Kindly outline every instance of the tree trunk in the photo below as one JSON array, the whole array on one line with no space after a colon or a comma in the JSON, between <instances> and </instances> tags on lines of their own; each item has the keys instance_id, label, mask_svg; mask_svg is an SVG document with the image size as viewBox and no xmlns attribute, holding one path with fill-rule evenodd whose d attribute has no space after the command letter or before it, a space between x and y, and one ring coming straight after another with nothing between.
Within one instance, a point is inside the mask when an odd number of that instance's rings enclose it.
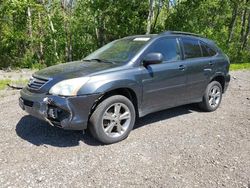
<instances>
[{"instance_id":1,"label":"tree trunk","mask_svg":"<svg viewBox=\"0 0 250 188\"><path fill-rule=\"evenodd\" d=\"M166 5L167 13L169 11L171 4L172 1L171 0L167 0L165 3Z\"/></svg>"},{"instance_id":2,"label":"tree trunk","mask_svg":"<svg viewBox=\"0 0 250 188\"><path fill-rule=\"evenodd\" d=\"M71 22L71 9L70 11L69 18L70 16L69 20L70 18L69 25L69 60L72 61L73 59L73 54L72 41L72 37Z\"/></svg>"},{"instance_id":3,"label":"tree trunk","mask_svg":"<svg viewBox=\"0 0 250 188\"><path fill-rule=\"evenodd\" d=\"M100 47L104 45L105 43L105 33L104 22L104 18L105 18L103 14L104 13L98 13L96 18L97 20L96 35L98 43L98 47Z\"/></svg>"},{"instance_id":4,"label":"tree trunk","mask_svg":"<svg viewBox=\"0 0 250 188\"><path fill-rule=\"evenodd\" d=\"M152 32L154 32L156 24L157 24L157 21L160 13L161 7L160 8L161 4L161 0L158 0L158 4L157 11L154 22L152 29Z\"/></svg>"},{"instance_id":5,"label":"tree trunk","mask_svg":"<svg viewBox=\"0 0 250 188\"><path fill-rule=\"evenodd\" d=\"M243 39L242 49L243 51L245 47L246 49L247 43L249 36L250 32L249 34L250 30L250 13L249 11L248 18L248 22L246 30L245 35Z\"/></svg>"},{"instance_id":6,"label":"tree trunk","mask_svg":"<svg viewBox=\"0 0 250 188\"><path fill-rule=\"evenodd\" d=\"M71 26L70 22L71 16L72 0L70 1L62 0L61 2L61 6L63 10L64 20L64 27L66 43L65 48L65 53L66 61L72 61L72 40Z\"/></svg>"},{"instance_id":7,"label":"tree trunk","mask_svg":"<svg viewBox=\"0 0 250 188\"><path fill-rule=\"evenodd\" d=\"M246 0L244 7L245 7L243 11L241 25L240 40L238 51L238 56L240 55L243 48L244 40L246 33L246 25L248 8L247 4L248 5L249 0Z\"/></svg>"},{"instance_id":8,"label":"tree trunk","mask_svg":"<svg viewBox=\"0 0 250 188\"><path fill-rule=\"evenodd\" d=\"M42 65L44 62L44 58L43 43L42 41L43 37L43 25L41 17L41 13L39 11L38 14L38 18L39 34L39 40L40 38L39 46L39 50L38 55L39 61Z\"/></svg>"},{"instance_id":9,"label":"tree trunk","mask_svg":"<svg viewBox=\"0 0 250 188\"><path fill-rule=\"evenodd\" d=\"M57 60L59 60L59 58L57 50L57 39L56 41L54 34L55 36L56 30L55 31L54 26L53 22L51 18L50 12L48 8L46 8L45 4L45 0L39 0L39 3L41 3L46 11L47 17L48 17L49 25L50 28L52 33L52 37L54 48L54 54ZM50 1L49 1L50 3L52 2Z\"/></svg>"},{"instance_id":10,"label":"tree trunk","mask_svg":"<svg viewBox=\"0 0 250 188\"><path fill-rule=\"evenodd\" d=\"M65 39L65 44L66 42L65 47L65 56L66 58L65 59L67 63L69 60L69 51L68 36L68 22L66 16L67 18L66 10L62 7L63 9L63 11L64 15L63 13L64 19L64 25Z\"/></svg>"},{"instance_id":11,"label":"tree trunk","mask_svg":"<svg viewBox=\"0 0 250 188\"><path fill-rule=\"evenodd\" d=\"M231 21L229 25L228 31L229 33L227 42L227 46L229 46L229 44L231 41L233 36L233 32L236 21L238 10L238 4L236 3L234 3L234 8L233 8Z\"/></svg>"},{"instance_id":12,"label":"tree trunk","mask_svg":"<svg viewBox=\"0 0 250 188\"><path fill-rule=\"evenodd\" d=\"M241 27L240 38L240 42L243 42L244 37L245 33L246 18L247 14L247 8L246 6L243 11L242 18ZM247 5L248 1L249 0L246 0L246 5L245 6Z\"/></svg>"},{"instance_id":13,"label":"tree trunk","mask_svg":"<svg viewBox=\"0 0 250 188\"><path fill-rule=\"evenodd\" d=\"M149 0L149 12L147 20L147 27L146 34L150 34L151 30L152 18L153 20L154 12L153 8L154 2L154 0Z\"/></svg>"},{"instance_id":14,"label":"tree trunk","mask_svg":"<svg viewBox=\"0 0 250 188\"><path fill-rule=\"evenodd\" d=\"M31 10L29 6L27 10L28 20L28 30L29 38L31 41L30 47L31 49L32 55L34 53L33 44L33 30L32 25Z\"/></svg>"},{"instance_id":15,"label":"tree trunk","mask_svg":"<svg viewBox=\"0 0 250 188\"><path fill-rule=\"evenodd\" d=\"M50 28L53 34L54 35L56 31L55 32L54 25L51 18L50 13L47 13L47 16L49 20L50 26ZM54 52L54 54L57 59L59 59L59 57L57 51L57 42L55 38L54 37L53 35Z\"/></svg>"}]
</instances>

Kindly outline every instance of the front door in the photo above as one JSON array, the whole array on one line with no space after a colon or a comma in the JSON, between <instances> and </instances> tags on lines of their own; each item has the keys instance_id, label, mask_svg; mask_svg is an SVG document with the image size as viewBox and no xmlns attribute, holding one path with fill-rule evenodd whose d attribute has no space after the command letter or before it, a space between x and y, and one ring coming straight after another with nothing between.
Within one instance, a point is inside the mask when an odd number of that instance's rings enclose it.
<instances>
[{"instance_id":1,"label":"front door","mask_svg":"<svg viewBox=\"0 0 250 188\"><path fill-rule=\"evenodd\" d=\"M187 81L186 66L181 59L180 47L176 38L169 38L165 37L157 40L150 46L146 53L156 52L162 54L165 60L160 64L155 64L144 67L142 65L142 77L143 97L142 106L145 111L145 114L156 111L186 103L186 83Z\"/></svg>"}]
</instances>

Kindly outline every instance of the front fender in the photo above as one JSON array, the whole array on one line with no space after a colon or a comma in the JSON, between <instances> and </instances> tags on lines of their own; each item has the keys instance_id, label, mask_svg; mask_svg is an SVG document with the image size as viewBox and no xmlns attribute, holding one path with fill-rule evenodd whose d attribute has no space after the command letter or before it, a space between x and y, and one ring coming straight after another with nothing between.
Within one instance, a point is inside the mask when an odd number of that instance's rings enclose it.
<instances>
[{"instance_id":1,"label":"front fender","mask_svg":"<svg viewBox=\"0 0 250 188\"><path fill-rule=\"evenodd\" d=\"M140 103L142 96L142 86L140 82L138 82L140 74L135 74L131 73L122 75L124 74L114 73L116 74L104 75L100 75L92 77L91 78L84 86L82 86L78 92L78 95L84 95L101 93L105 93L116 89L125 88L133 90L137 97L139 103Z\"/></svg>"}]
</instances>

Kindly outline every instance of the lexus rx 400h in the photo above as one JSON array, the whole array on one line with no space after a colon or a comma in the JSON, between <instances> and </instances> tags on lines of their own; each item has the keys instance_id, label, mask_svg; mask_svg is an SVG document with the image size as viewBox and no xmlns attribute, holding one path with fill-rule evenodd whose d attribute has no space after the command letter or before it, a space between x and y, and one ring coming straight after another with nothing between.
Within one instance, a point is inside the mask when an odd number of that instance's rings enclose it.
<instances>
[{"instance_id":1,"label":"lexus rx 400h","mask_svg":"<svg viewBox=\"0 0 250 188\"><path fill-rule=\"evenodd\" d=\"M39 71L33 74L28 85L21 90L21 95L19 102L21 108L30 114L47 122L52 125L58 126L64 129L79 130L89 129L92 135L101 142L108 144L120 141L127 137L134 125L137 117L142 117L150 113L173 107L190 103L198 103L201 108L205 111L215 111L219 106L222 99L222 95L226 90L230 80L229 69L230 63L228 58L214 42L208 39L198 35L190 33L169 31L156 35L145 35L131 36L116 40L102 47L82 60L52 66Z\"/></svg>"}]
</instances>

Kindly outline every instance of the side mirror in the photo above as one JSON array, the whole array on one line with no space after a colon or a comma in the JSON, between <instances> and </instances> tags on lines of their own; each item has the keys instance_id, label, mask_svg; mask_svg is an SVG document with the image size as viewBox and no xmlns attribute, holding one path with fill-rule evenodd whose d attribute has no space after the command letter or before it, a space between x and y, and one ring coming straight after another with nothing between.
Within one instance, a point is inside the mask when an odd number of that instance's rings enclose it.
<instances>
[{"instance_id":1,"label":"side mirror","mask_svg":"<svg viewBox=\"0 0 250 188\"><path fill-rule=\"evenodd\" d=\"M160 53L150 53L146 55L143 60L143 64L145 67L151 64L158 64L162 62L163 60L163 55Z\"/></svg>"}]
</instances>

